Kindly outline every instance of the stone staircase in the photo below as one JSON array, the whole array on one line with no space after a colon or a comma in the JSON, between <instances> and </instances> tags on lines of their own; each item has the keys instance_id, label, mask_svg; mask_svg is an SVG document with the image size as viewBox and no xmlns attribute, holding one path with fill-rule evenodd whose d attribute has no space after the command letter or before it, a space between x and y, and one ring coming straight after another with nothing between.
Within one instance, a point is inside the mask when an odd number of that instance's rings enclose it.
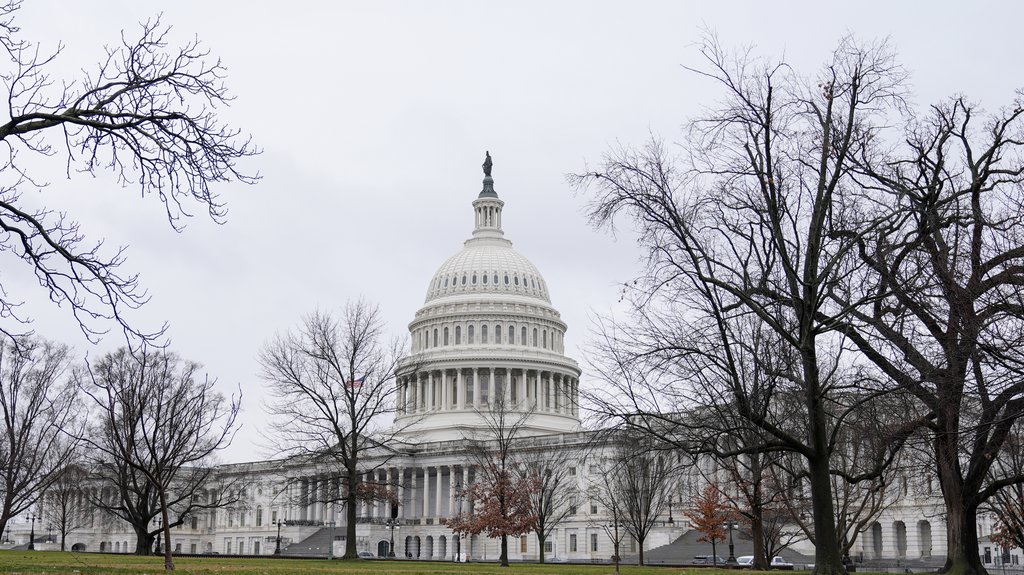
<instances>
[{"instance_id":1,"label":"stone staircase","mask_svg":"<svg viewBox=\"0 0 1024 575\"><path fill-rule=\"evenodd\" d=\"M653 565L663 564L670 565L690 565L695 555L712 555L712 547L710 543L696 541L700 536L699 532L691 529L669 544L645 551L645 563ZM735 556L753 555L753 546L751 541L734 532ZM813 557L808 557L791 550L787 550L780 555L797 566L814 563ZM716 543L715 553L724 559L729 557L728 540Z\"/></svg>"},{"instance_id":2,"label":"stone staircase","mask_svg":"<svg viewBox=\"0 0 1024 575\"><path fill-rule=\"evenodd\" d=\"M282 548L281 554L284 556L301 557L328 557L330 548L334 537L344 532L343 529L339 532L338 528L323 528L316 531L309 536L302 540L291 544L286 547Z\"/></svg>"}]
</instances>

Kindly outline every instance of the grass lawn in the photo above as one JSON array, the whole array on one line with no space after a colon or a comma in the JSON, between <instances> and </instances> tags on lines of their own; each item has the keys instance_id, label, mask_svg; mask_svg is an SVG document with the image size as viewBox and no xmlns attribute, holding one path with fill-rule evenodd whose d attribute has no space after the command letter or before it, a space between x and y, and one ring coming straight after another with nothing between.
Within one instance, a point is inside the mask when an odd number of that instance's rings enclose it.
<instances>
[{"instance_id":1,"label":"grass lawn","mask_svg":"<svg viewBox=\"0 0 1024 575\"><path fill-rule=\"evenodd\" d=\"M184 574L255 575L323 574L424 575L457 574L542 575L548 574L569 575L609 575L614 573L613 565L522 564L504 568L492 563L457 564L453 563L410 561L340 561L277 559L256 559L209 557L182 557L175 559L176 572ZM159 574L163 572L163 558L46 551L0 551L0 574L119 574L128 575ZM639 567L621 566L622 575L738 575L736 571L688 568Z\"/></svg>"}]
</instances>

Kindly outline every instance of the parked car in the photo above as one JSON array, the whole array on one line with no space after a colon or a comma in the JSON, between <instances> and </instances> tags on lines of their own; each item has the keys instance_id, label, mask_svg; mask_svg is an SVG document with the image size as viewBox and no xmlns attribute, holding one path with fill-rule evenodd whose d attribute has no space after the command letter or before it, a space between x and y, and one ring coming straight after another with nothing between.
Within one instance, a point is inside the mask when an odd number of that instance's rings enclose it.
<instances>
[{"instance_id":1,"label":"parked car","mask_svg":"<svg viewBox=\"0 0 1024 575\"><path fill-rule=\"evenodd\" d=\"M754 556L741 556L737 558L737 565L749 567L753 565Z\"/></svg>"},{"instance_id":2,"label":"parked car","mask_svg":"<svg viewBox=\"0 0 1024 575\"><path fill-rule=\"evenodd\" d=\"M377 557L370 551L368 550L358 551L358 558L363 559L374 559Z\"/></svg>"},{"instance_id":3,"label":"parked car","mask_svg":"<svg viewBox=\"0 0 1024 575\"><path fill-rule=\"evenodd\" d=\"M792 567L793 565L792 563L786 560L780 556L776 556L772 558L771 565L773 567Z\"/></svg>"},{"instance_id":4,"label":"parked car","mask_svg":"<svg viewBox=\"0 0 1024 575\"><path fill-rule=\"evenodd\" d=\"M692 565L725 565L725 560L721 556L703 555L696 555L691 562Z\"/></svg>"}]
</instances>

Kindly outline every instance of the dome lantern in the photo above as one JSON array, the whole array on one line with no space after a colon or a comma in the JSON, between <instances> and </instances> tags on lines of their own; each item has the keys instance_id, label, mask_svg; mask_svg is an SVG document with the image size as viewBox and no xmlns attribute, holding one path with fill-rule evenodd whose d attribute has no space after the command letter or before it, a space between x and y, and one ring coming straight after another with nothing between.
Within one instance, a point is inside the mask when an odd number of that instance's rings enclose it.
<instances>
[{"instance_id":1,"label":"dome lantern","mask_svg":"<svg viewBox=\"0 0 1024 575\"><path fill-rule=\"evenodd\" d=\"M483 180L483 188L478 197L473 203L475 215L475 225L473 233L473 238L502 238L504 234L501 225L501 213L504 203L498 196L494 189L491 174L492 161L488 150L483 167L485 176Z\"/></svg>"}]
</instances>

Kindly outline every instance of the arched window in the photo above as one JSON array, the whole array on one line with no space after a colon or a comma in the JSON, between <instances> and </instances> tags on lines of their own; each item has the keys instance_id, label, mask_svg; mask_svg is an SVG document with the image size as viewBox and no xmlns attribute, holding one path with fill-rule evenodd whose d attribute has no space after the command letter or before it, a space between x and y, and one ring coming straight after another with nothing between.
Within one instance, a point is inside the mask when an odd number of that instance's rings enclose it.
<instances>
[{"instance_id":1,"label":"arched window","mask_svg":"<svg viewBox=\"0 0 1024 575\"><path fill-rule=\"evenodd\" d=\"M472 276L471 283L474 285L476 285L477 281L477 275L474 273Z\"/></svg>"},{"instance_id":2,"label":"arched window","mask_svg":"<svg viewBox=\"0 0 1024 575\"><path fill-rule=\"evenodd\" d=\"M262 526L263 512L262 506L257 506L256 511L256 526Z\"/></svg>"},{"instance_id":3,"label":"arched window","mask_svg":"<svg viewBox=\"0 0 1024 575\"><path fill-rule=\"evenodd\" d=\"M433 331L433 347L438 347L439 335L438 329L435 328Z\"/></svg>"},{"instance_id":4,"label":"arched window","mask_svg":"<svg viewBox=\"0 0 1024 575\"><path fill-rule=\"evenodd\" d=\"M500 325L496 325L494 330L495 334L495 341L496 345L501 343L501 338L502 334L501 327Z\"/></svg>"},{"instance_id":5,"label":"arched window","mask_svg":"<svg viewBox=\"0 0 1024 575\"><path fill-rule=\"evenodd\" d=\"M509 285L510 282L509 278L510 277L506 274L505 273L504 280L505 285Z\"/></svg>"},{"instance_id":6,"label":"arched window","mask_svg":"<svg viewBox=\"0 0 1024 575\"><path fill-rule=\"evenodd\" d=\"M449 278L446 277L444 281L444 287L447 288L449 284Z\"/></svg>"},{"instance_id":7,"label":"arched window","mask_svg":"<svg viewBox=\"0 0 1024 575\"><path fill-rule=\"evenodd\" d=\"M493 277L493 282L496 286L497 285L499 280L498 275L496 272Z\"/></svg>"},{"instance_id":8,"label":"arched window","mask_svg":"<svg viewBox=\"0 0 1024 575\"><path fill-rule=\"evenodd\" d=\"M508 329L508 344L510 345L514 344L514 337L515 331L514 326L509 326Z\"/></svg>"},{"instance_id":9,"label":"arched window","mask_svg":"<svg viewBox=\"0 0 1024 575\"><path fill-rule=\"evenodd\" d=\"M521 339L520 343L525 346L528 342L527 337L527 329L525 326L521 328Z\"/></svg>"},{"instance_id":10,"label":"arched window","mask_svg":"<svg viewBox=\"0 0 1024 575\"><path fill-rule=\"evenodd\" d=\"M467 339L467 343L470 344L474 344L474 328L473 324L468 326Z\"/></svg>"},{"instance_id":11,"label":"arched window","mask_svg":"<svg viewBox=\"0 0 1024 575\"><path fill-rule=\"evenodd\" d=\"M449 329L447 326L443 328L443 345L447 346L448 344L449 346Z\"/></svg>"},{"instance_id":12,"label":"arched window","mask_svg":"<svg viewBox=\"0 0 1024 575\"><path fill-rule=\"evenodd\" d=\"M487 283L488 285L488 278L487 274L483 274L482 279L482 283L486 285Z\"/></svg>"},{"instance_id":13,"label":"arched window","mask_svg":"<svg viewBox=\"0 0 1024 575\"><path fill-rule=\"evenodd\" d=\"M487 344L488 342L488 326L485 324L481 326L481 343L483 344Z\"/></svg>"},{"instance_id":14,"label":"arched window","mask_svg":"<svg viewBox=\"0 0 1024 575\"><path fill-rule=\"evenodd\" d=\"M462 285L466 285L467 282L467 278L466 274L463 274L462 279Z\"/></svg>"},{"instance_id":15,"label":"arched window","mask_svg":"<svg viewBox=\"0 0 1024 575\"><path fill-rule=\"evenodd\" d=\"M455 329L455 344L460 346L461 342L461 326L456 326Z\"/></svg>"},{"instance_id":16,"label":"arched window","mask_svg":"<svg viewBox=\"0 0 1024 575\"><path fill-rule=\"evenodd\" d=\"M543 344L542 347L546 349L547 349L548 345L548 334L546 329L542 333Z\"/></svg>"},{"instance_id":17,"label":"arched window","mask_svg":"<svg viewBox=\"0 0 1024 575\"><path fill-rule=\"evenodd\" d=\"M533 328L533 346L536 347L538 346L538 332L537 328Z\"/></svg>"},{"instance_id":18,"label":"arched window","mask_svg":"<svg viewBox=\"0 0 1024 575\"><path fill-rule=\"evenodd\" d=\"M514 276L514 285L518 287L520 283L519 278L519 276Z\"/></svg>"}]
</instances>

